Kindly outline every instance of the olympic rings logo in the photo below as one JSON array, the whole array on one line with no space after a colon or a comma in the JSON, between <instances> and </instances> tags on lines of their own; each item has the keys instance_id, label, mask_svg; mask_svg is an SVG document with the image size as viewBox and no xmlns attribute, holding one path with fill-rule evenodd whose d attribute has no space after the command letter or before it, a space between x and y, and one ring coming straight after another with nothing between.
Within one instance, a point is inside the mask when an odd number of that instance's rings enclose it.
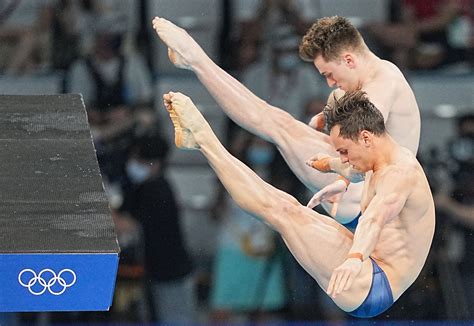
<instances>
[{"instance_id":1,"label":"olympic rings logo","mask_svg":"<svg viewBox=\"0 0 474 326\"><path fill-rule=\"evenodd\" d=\"M70 269L62 269L57 275L52 269L44 269L37 274L31 269L23 269L18 276L18 282L24 287L28 289L30 293L36 296L42 295L47 290L53 295L57 296L63 294L66 289L74 285L76 281L76 274Z\"/></svg>"}]
</instances>

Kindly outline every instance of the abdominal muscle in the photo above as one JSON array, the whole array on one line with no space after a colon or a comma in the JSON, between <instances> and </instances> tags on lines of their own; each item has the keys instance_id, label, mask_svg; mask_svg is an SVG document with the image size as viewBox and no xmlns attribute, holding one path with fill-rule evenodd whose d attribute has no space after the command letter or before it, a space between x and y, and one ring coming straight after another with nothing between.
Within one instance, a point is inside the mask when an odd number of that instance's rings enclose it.
<instances>
[{"instance_id":1,"label":"abdominal muscle","mask_svg":"<svg viewBox=\"0 0 474 326\"><path fill-rule=\"evenodd\" d=\"M419 234L420 230L413 230L418 228L412 224L414 229L410 231L407 230L403 231L403 227L399 217L392 222L386 225L380 235L378 244L371 256L385 273L389 281L391 287L394 300L398 299L405 290L415 281L422 269L425 263L431 243L429 235L425 237L423 236L416 236L413 234ZM411 236L407 232L413 233Z\"/></svg>"}]
</instances>

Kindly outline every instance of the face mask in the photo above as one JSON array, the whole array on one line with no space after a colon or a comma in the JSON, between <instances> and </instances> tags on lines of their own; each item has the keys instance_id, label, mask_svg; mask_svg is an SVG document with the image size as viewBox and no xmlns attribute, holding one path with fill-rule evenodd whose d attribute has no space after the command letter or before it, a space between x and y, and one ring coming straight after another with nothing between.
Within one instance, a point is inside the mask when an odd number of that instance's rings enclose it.
<instances>
[{"instance_id":1,"label":"face mask","mask_svg":"<svg viewBox=\"0 0 474 326\"><path fill-rule=\"evenodd\" d=\"M149 165L145 165L135 160L132 160L127 163L126 168L127 175L128 175L130 179L133 183L138 184L142 183L146 180L148 179L151 174L151 168Z\"/></svg>"},{"instance_id":2,"label":"face mask","mask_svg":"<svg viewBox=\"0 0 474 326\"><path fill-rule=\"evenodd\" d=\"M278 66L280 70L285 71L289 71L295 68L299 63L299 58L293 54L289 54L287 55L281 55L278 59Z\"/></svg>"},{"instance_id":3,"label":"face mask","mask_svg":"<svg viewBox=\"0 0 474 326\"><path fill-rule=\"evenodd\" d=\"M249 164L253 166L258 165L267 165L271 163L273 159L274 155L273 149L264 147L257 146L253 146L248 149L247 153L247 157Z\"/></svg>"}]
</instances>

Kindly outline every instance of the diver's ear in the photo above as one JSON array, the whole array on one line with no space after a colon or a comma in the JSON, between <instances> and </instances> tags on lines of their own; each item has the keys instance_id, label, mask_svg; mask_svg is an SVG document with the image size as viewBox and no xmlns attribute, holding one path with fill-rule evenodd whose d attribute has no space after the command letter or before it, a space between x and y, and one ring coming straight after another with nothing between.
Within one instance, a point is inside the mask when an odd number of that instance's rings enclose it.
<instances>
[{"instance_id":1,"label":"diver's ear","mask_svg":"<svg viewBox=\"0 0 474 326\"><path fill-rule=\"evenodd\" d=\"M366 130L362 130L360 134L360 139L365 146L368 147L372 144L373 140L373 134Z\"/></svg>"},{"instance_id":2,"label":"diver's ear","mask_svg":"<svg viewBox=\"0 0 474 326\"><path fill-rule=\"evenodd\" d=\"M355 59L353 54L348 52L345 52L342 56L343 63L349 68L351 69L355 68Z\"/></svg>"}]
</instances>

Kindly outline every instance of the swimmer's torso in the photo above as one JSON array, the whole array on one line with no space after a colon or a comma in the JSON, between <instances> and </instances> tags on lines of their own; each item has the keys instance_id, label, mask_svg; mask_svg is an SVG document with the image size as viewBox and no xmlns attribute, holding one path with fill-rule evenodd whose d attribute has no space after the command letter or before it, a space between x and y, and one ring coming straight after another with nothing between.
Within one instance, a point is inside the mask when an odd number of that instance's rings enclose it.
<instances>
[{"instance_id":1,"label":"swimmer's torso","mask_svg":"<svg viewBox=\"0 0 474 326\"><path fill-rule=\"evenodd\" d=\"M406 149L402 149L402 153L395 163L409 177L410 183L410 193L405 205L398 217L389 220L382 230L378 243L371 257L374 258L387 275L393 292L394 299L398 298L418 276L426 260L432 241L435 225L434 206L429 185L421 167L412 154ZM376 173L367 173L361 204L362 213L376 193L377 180L383 173L385 169Z\"/></svg>"}]
</instances>

